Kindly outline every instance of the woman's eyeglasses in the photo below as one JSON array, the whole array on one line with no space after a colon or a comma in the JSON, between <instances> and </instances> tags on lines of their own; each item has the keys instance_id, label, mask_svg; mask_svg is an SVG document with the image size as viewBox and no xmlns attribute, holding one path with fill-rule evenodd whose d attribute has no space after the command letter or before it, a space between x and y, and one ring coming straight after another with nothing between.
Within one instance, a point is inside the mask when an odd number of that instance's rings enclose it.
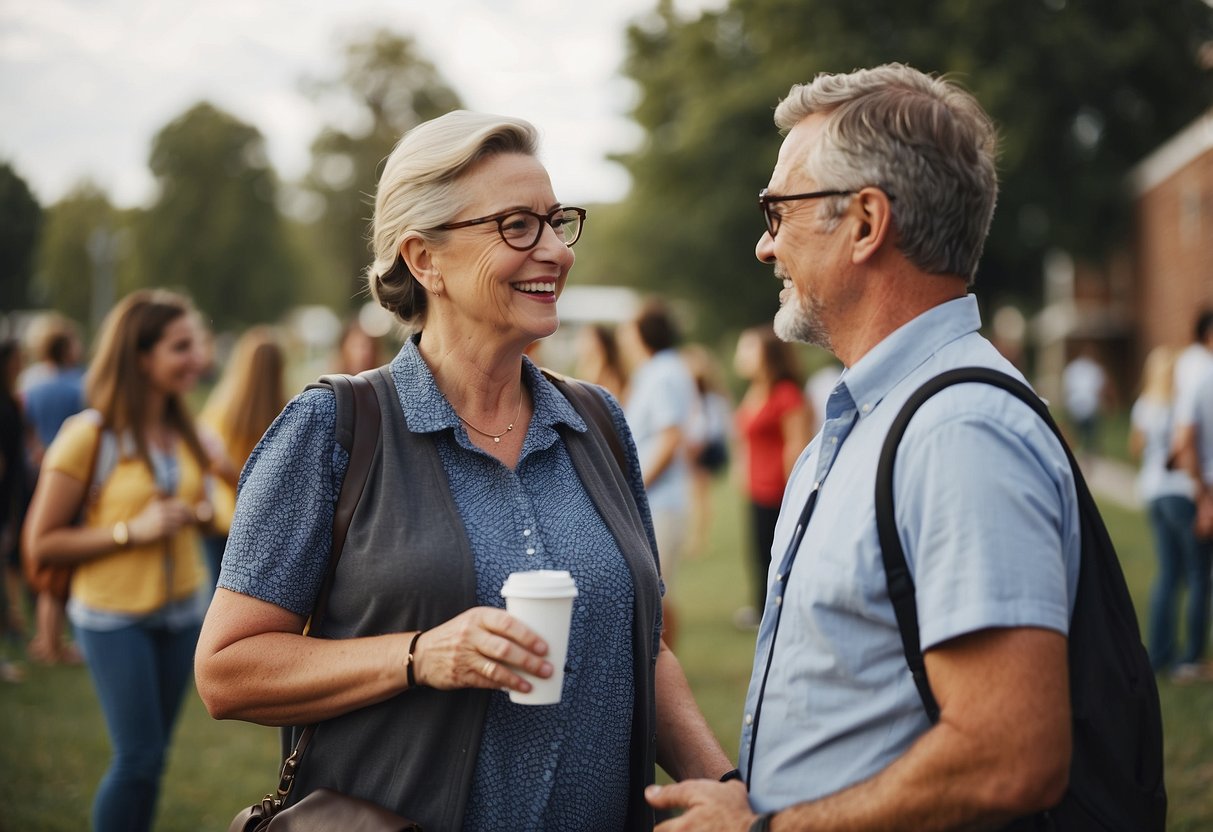
<instances>
[{"instance_id":1,"label":"woman's eyeglasses","mask_svg":"<svg viewBox=\"0 0 1213 832\"><path fill-rule=\"evenodd\" d=\"M563 207L554 209L545 215L522 209L438 226L434 230L452 230L495 221L500 235L507 245L516 250L525 251L532 249L539 243L545 225L550 226L565 245L571 247L579 239L586 215L586 209L574 207Z\"/></svg>"}]
</instances>

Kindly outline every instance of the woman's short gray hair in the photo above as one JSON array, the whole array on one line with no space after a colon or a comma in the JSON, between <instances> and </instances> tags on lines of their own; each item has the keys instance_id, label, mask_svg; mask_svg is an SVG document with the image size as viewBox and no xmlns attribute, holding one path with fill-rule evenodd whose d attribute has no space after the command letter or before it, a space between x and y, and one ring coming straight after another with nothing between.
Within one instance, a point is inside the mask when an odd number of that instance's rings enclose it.
<instances>
[{"instance_id":1,"label":"woman's short gray hair","mask_svg":"<svg viewBox=\"0 0 1213 832\"><path fill-rule=\"evenodd\" d=\"M412 330L423 326L427 307L426 293L399 256L400 244L412 233L431 244L441 241L447 233L433 229L452 220L467 204L457 180L471 167L488 156L513 153L535 156L538 150L538 131L524 119L456 110L418 125L404 134L388 158L378 184L372 227L373 261L365 273L373 298Z\"/></svg>"},{"instance_id":2,"label":"woman's short gray hair","mask_svg":"<svg viewBox=\"0 0 1213 832\"><path fill-rule=\"evenodd\" d=\"M866 186L879 186L893 198L892 208L898 249L917 267L929 273L963 275L971 286L997 201L997 134L993 123L972 95L950 81L932 77L905 65L894 63L844 74L820 74L808 85L794 85L775 111L775 124L785 132L813 113L825 114L827 120L818 148L811 154L807 172L819 188L857 190ZM837 222L848 203L844 197L823 200L822 215Z\"/></svg>"}]
</instances>

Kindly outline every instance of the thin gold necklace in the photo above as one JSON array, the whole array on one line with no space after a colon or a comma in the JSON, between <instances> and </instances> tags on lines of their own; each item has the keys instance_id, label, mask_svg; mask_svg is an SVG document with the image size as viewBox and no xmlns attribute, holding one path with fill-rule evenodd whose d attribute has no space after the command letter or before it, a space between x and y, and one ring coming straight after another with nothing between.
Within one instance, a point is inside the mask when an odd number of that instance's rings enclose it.
<instances>
[{"instance_id":1,"label":"thin gold necklace","mask_svg":"<svg viewBox=\"0 0 1213 832\"><path fill-rule=\"evenodd\" d=\"M502 437L513 430L516 423L520 415L523 396L523 386L520 382L520 388L518 404L514 418L502 432L495 434L482 430L474 425L465 418L456 413L458 417L467 427L480 434L490 438L496 443L500 443Z\"/></svg>"}]
</instances>

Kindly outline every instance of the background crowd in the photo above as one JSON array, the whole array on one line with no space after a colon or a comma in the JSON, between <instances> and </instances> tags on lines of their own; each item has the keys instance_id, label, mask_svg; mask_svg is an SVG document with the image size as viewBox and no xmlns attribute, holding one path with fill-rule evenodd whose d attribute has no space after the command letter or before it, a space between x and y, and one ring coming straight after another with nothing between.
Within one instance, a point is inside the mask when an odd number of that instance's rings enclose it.
<instances>
[{"instance_id":1,"label":"background crowd","mask_svg":"<svg viewBox=\"0 0 1213 832\"><path fill-rule=\"evenodd\" d=\"M236 479L250 452L309 371L358 372L381 365L400 342L369 335L353 320L343 330L323 364L295 365L284 331L264 325L218 341L186 298L166 292L136 292L113 311L92 349L87 351L80 326L52 312L34 319L21 338L0 341L3 593L0 679L20 684L29 663L79 665L90 655L135 662L141 648L131 643L101 638L120 618L129 598L118 601L113 619L68 614L69 597L52 591L35 592L24 575L20 543L31 495L47 471L71 470L78 479L90 481L78 463L47 453L65 424L82 436L94 429L79 414L92 404L107 373L111 403L123 399L112 353L142 325L130 317L138 301L166 304L176 324L175 361L161 373L166 398L195 414L196 442L180 431L187 451L175 465L153 464L170 481L145 486L162 503L182 491L171 479L195 468L189 510L172 520L164 510L154 524L134 510L104 513L106 523L125 516L128 535L178 541L198 566L181 565L173 580L183 581L177 600L158 613L157 627L171 621L182 635L179 646L160 653L160 669L146 671L158 697L170 698L152 705L127 689L107 691L105 676L92 669L102 708L117 738L126 730L134 751L116 739L112 771L97 798L128 775L136 783L154 782L164 761L203 610L214 590L235 502ZM655 298L643 304L631 319L580 326L571 354L543 356L564 364L573 375L602 385L621 402L636 438L663 559L665 639L676 644L681 571L695 568L712 526L712 494L725 479L731 498L746 504L749 545L736 556L747 564L752 602L737 609L732 624L745 631L755 628L763 605L772 538L789 470L816 429L841 368L821 356L780 341L767 323L741 330L728 361L703 344L685 342L673 307ZM1138 461L1137 493L1149 520L1157 562L1148 613L1141 623L1155 670L1178 684L1212 679L1206 655L1210 632L1211 539L1200 530L1201 508L1213 482L1213 313L1197 316L1188 346L1155 348L1142 367L1140 392L1129 411L1128 455ZM1111 450L1102 424L1116 413L1097 352L1083 347L1074 353L1060 410L1076 446L1093 465ZM145 444L153 461L169 446L153 423L146 426ZM151 736L142 714L153 706L165 715ZM103 463L101 476L121 476L115 462ZM104 440L75 438L72 445L95 443L104 457ZM86 369L91 369L94 397L87 395ZM806 360L818 362L812 375L803 371Z\"/></svg>"}]
</instances>

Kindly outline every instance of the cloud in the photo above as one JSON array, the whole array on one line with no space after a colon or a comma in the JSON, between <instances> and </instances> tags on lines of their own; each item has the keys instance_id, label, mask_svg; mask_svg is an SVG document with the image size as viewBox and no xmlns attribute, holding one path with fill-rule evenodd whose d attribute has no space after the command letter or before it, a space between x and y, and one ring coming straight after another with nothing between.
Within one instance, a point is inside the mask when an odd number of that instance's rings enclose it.
<instances>
[{"instance_id":1,"label":"cloud","mask_svg":"<svg viewBox=\"0 0 1213 832\"><path fill-rule=\"evenodd\" d=\"M341 46L350 38L380 27L410 34L471 108L524 116L536 123L545 137L545 157L562 200L584 202L611 201L622 197L628 185L624 170L606 161L605 155L635 146L638 131L625 117L633 89L618 73L624 54L624 28L628 20L653 8L657 0L624 0L559 7L537 0L447 0L442 5L371 0L301 0L287 5L221 0L199 3L180 0L6 0L0 7L0 158L10 160L44 203L56 200L84 176L106 189L118 205L146 204L154 186L145 164L153 134L202 98L258 127L266 136L270 157L284 179L296 179L307 169L309 145L328 113L299 90L302 77L330 77L340 70ZM705 6L721 6L721 0L685 0L677 5L686 14Z\"/></svg>"}]
</instances>

